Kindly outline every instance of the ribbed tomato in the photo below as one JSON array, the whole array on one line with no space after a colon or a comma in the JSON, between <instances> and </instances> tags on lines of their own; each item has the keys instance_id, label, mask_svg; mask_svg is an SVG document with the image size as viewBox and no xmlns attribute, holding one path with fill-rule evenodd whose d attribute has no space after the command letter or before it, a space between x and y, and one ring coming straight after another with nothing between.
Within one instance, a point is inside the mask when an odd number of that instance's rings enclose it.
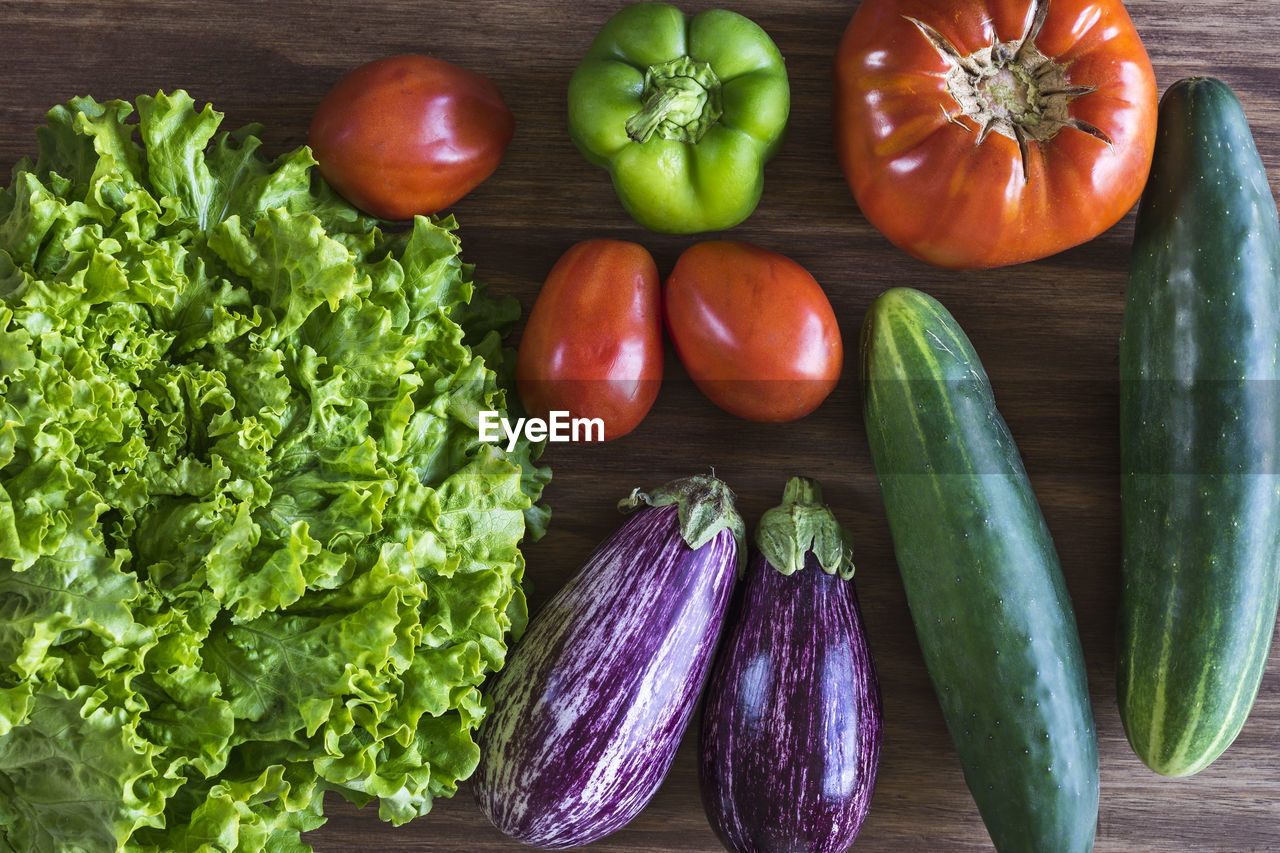
<instances>
[{"instance_id":1,"label":"ribbed tomato","mask_svg":"<svg viewBox=\"0 0 1280 853\"><path fill-rule=\"evenodd\" d=\"M662 322L660 285L655 262L646 249L635 243L597 238L573 245L551 269L531 312L519 346L516 370L518 392L529 415L546 419L551 411L565 411L573 418L601 418L606 441L633 431L654 404L661 382L663 367Z\"/></svg>"},{"instance_id":2,"label":"ribbed tomato","mask_svg":"<svg viewBox=\"0 0 1280 853\"><path fill-rule=\"evenodd\" d=\"M845 174L864 216L893 243L920 259L949 268L983 268L1036 260L1091 239L1118 221L1137 201L1149 170L1154 142L1157 96L1152 64L1120 0L864 0L851 20L837 53L834 86L834 122L837 148Z\"/></svg>"}]
</instances>

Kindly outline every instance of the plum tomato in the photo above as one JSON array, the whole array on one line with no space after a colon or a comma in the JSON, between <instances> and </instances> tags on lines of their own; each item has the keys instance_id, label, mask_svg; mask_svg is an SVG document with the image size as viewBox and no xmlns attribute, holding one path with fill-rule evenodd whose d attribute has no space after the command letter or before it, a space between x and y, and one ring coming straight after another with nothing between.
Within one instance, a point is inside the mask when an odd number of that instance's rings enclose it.
<instances>
[{"instance_id":1,"label":"plum tomato","mask_svg":"<svg viewBox=\"0 0 1280 853\"><path fill-rule=\"evenodd\" d=\"M456 202L494 172L514 132L514 119L496 86L486 77L437 58L408 54L380 59L358 67L341 79L318 105L307 139L323 176L346 199L369 214L386 220L405 220L417 215L434 213Z\"/></svg>"},{"instance_id":2,"label":"plum tomato","mask_svg":"<svg viewBox=\"0 0 1280 853\"><path fill-rule=\"evenodd\" d=\"M678 356L698 388L719 407L746 420L782 423L800 418L815 410L836 386L843 364L843 344L834 312L820 285L800 264L780 254L745 242L709 241L692 245L679 257L664 286L663 301L666 326Z\"/></svg>"},{"instance_id":3,"label":"plum tomato","mask_svg":"<svg viewBox=\"0 0 1280 853\"><path fill-rule=\"evenodd\" d=\"M572 418L598 418L603 421L605 441L632 432L652 407L662 381L663 359L660 281L653 257L640 245L625 241L598 239L581 242L571 247L552 268L529 315L519 348L516 367L517 389L528 415L545 419L551 411L567 411Z\"/></svg>"}]
</instances>

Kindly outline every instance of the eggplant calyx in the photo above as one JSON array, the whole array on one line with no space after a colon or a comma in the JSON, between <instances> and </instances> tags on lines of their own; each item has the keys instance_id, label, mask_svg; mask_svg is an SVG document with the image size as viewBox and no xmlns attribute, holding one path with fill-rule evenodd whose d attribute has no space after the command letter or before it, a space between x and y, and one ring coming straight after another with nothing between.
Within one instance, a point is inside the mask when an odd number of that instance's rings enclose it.
<instances>
[{"instance_id":1,"label":"eggplant calyx","mask_svg":"<svg viewBox=\"0 0 1280 853\"><path fill-rule=\"evenodd\" d=\"M804 567L807 553L812 552L823 571L847 580L853 577L852 537L822 500L821 486L815 481L801 477L793 477L786 483L782 503L764 513L757 527L755 541L767 562L783 575L790 575Z\"/></svg>"},{"instance_id":2,"label":"eggplant calyx","mask_svg":"<svg viewBox=\"0 0 1280 853\"><path fill-rule=\"evenodd\" d=\"M647 492L637 488L617 505L620 511L627 512L641 506L661 507L673 504L677 506L680 533L683 541L695 551L713 540L720 531L727 528L732 532L736 543L737 572L740 578L744 572L747 552L745 522L736 509L734 493L724 482L713 476L697 475L670 482Z\"/></svg>"}]
</instances>

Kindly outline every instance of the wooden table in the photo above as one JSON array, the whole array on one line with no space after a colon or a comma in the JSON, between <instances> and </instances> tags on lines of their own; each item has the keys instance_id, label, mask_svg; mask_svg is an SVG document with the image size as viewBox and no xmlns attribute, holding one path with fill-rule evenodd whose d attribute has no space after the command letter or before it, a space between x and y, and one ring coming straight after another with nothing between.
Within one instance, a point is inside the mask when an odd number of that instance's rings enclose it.
<instances>
[{"instance_id":1,"label":"wooden table","mask_svg":"<svg viewBox=\"0 0 1280 853\"><path fill-rule=\"evenodd\" d=\"M1190 780L1165 780L1146 770L1128 748L1116 711L1114 623L1120 581L1116 357L1133 215L1090 244L1027 266L979 273L950 273L922 264L891 247L861 216L841 176L832 147L829 106L831 57L856 2L739 0L731 6L766 27L787 59L794 103L788 140L769 169L759 210L732 235L782 251L805 265L826 288L850 345L871 299L891 285L925 288L951 308L981 354L1058 546L1082 636L1100 741L1102 794L1097 851L1242 851L1280 850L1280 653L1275 653L1252 716L1238 740L1216 764ZM431 53L488 75L498 84L517 118L517 133L497 174L455 207L466 257L497 293L512 293L529 308L549 267L570 244L588 237L613 237L643 242L665 272L692 239L649 234L624 215L605 176L579 157L565 134L565 85L578 59L618 2L441 2L294 0L263 2L0 0L0 174L35 149L34 129L48 108L77 94L123 98L181 87L227 112L227 129L255 120L266 125L265 150L273 155L303 143L314 105L343 73L364 61L401 52ZM526 549L535 610L619 522L612 504L630 488L712 468L735 488L750 523L777 500L788 475L813 475L856 537L857 582L882 683L886 724L881 768L871 812L856 851L954 851L989 849L990 843L966 788L922 664L895 564L857 405L852 346L842 384L819 412L790 426L755 426L723 414L698 394L672 356L659 402L636 433L606 446L551 446L553 524L545 540ZM1152 56L1161 90L1183 76L1212 73L1232 84L1246 107L1275 192L1280 186L1280 9L1278 0L1135 0L1127 4ZM328 826L308 836L317 852L523 850L488 826L465 789L424 818L397 830L331 797ZM688 737L666 782L646 811L624 830L590 848L598 851L719 850L698 803L693 740Z\"/></svg>"}]
</instances>

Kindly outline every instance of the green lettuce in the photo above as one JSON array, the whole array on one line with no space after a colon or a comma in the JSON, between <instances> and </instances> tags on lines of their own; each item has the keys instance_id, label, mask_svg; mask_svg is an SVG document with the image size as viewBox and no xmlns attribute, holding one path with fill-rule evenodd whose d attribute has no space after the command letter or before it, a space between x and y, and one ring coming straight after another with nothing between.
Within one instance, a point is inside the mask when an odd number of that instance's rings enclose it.
<instances>
[{"instance_id":1,"label":"green lettuce","mask_svg":"<svg viewBox=\"0 0 1280 853\"><path fill-rule=\"evenodd\" d=\"M331 790L397 824L421 815L474 770L479 754L472 735L487 710L480 686L504 661L507 639L526 625L520 541L542 533L548 514L537 502L548 475L527 443L508 453L478 441L478 412L505 409L509 357L499 342L519 307L484 297L461 258L454 223L418 217L406 233L386 234L325 186L306 147L269 162L259 154L258 127L218 134L221 115L180 92L137 99L137 124L130 103L80 98L50 111L35 163L21 162L0 198L0 851L130 851L154 853L309 850L300 834L323 824L322 797Z\"/></svg>"}]
</instances>

